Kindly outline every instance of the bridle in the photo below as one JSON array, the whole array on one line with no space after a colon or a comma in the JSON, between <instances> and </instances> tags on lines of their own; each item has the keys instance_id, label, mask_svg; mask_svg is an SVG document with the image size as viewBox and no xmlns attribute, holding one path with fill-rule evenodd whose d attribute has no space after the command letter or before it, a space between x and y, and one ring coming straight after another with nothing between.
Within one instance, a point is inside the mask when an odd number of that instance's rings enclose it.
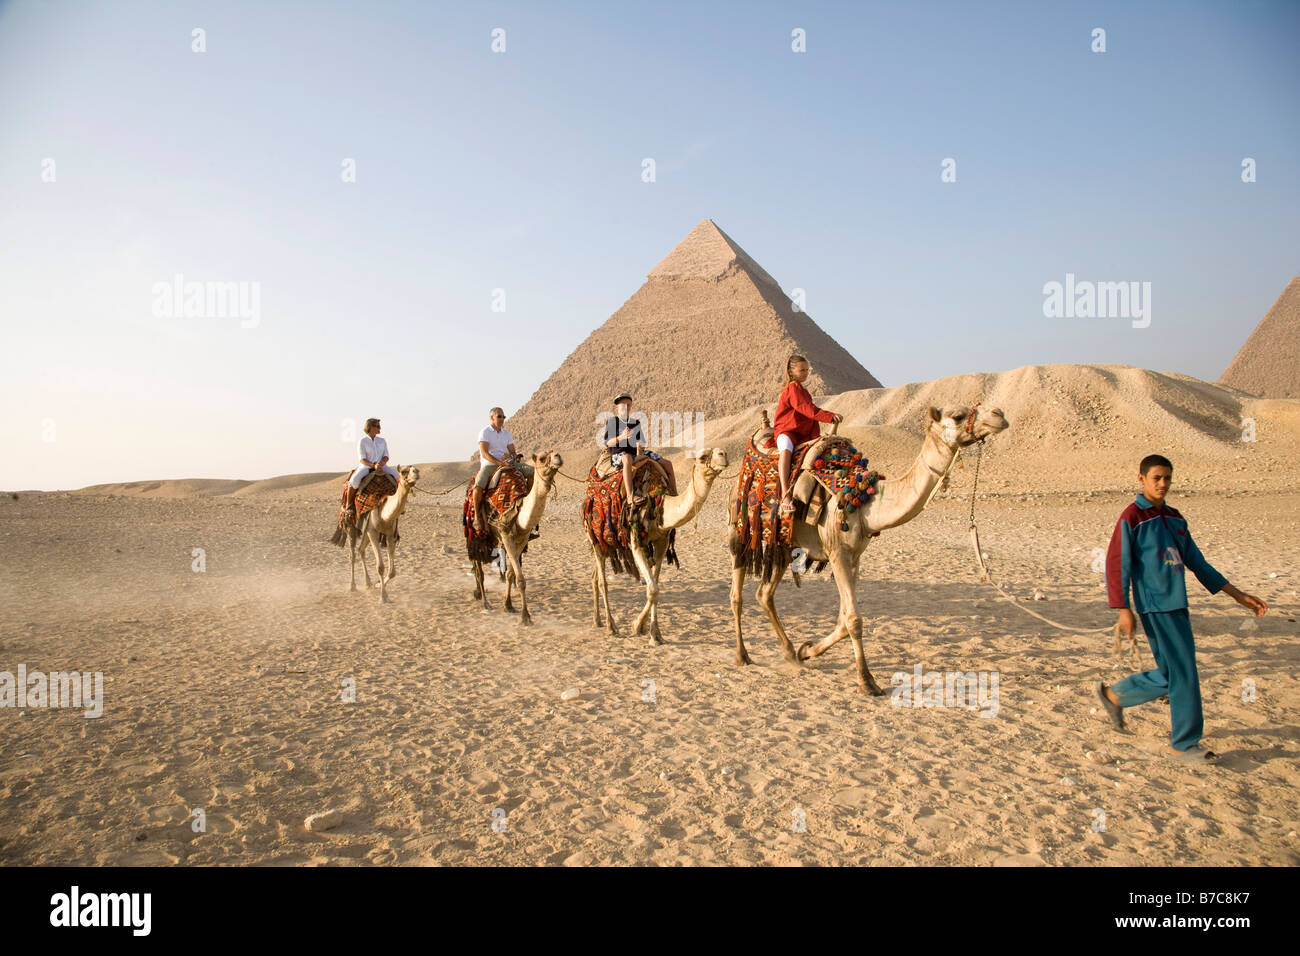
<instances>
[{"instance_id":1,"label":"bridle","mask_svg":"<svg viewBox=\"0 0 1300 956\"><path fill-rule=\"evenodd\" d=\"M962 430L969 436L973 438L973 428L977 418L977 411L981 403L977 401L970 407ZM928 470L933 474L941 478L945 477L958 460L962 449L960 446L947 467L942 470L936 470L928 461L924 462ZM985 439L981 438L976 440L982 445Z\"/></svg>"}]
</instances>

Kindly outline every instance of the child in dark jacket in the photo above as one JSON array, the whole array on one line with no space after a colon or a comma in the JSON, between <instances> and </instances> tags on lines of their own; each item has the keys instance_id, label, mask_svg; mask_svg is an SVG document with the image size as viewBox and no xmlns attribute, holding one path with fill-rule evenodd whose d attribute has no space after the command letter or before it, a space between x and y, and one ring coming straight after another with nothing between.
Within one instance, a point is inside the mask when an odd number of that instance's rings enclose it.
<instances>
[{"instance_id":1,"label":"child in dark jacket","mask_svg":"<svg viewBox=\"0 0 1300 956\"><path fill-rule=\"evenodd\" d=\"M1158 668L1134 674L1108 688L1103 681L1096 685L1097 694L1116 729L1124 729L1123 709L1168 695L1170 706L1171 732L1169 757L1200 764L1217 759L1217 754L1199 745L1203 732L1202 704L1185 585L1185 568L1190 568L1200 582L1212 594L1222 591L1259 616L1267 611L1266 603L1237 589L1203 557L1180 513L1164 503L1172 479L1172 463L1161 455L1148 455L1140 464L1141 492L1118 519L1107 554L1106 573L1110 607L1119 609L1119 629L1131 639L1134 626L1133 610L1129 606L1129 589Z\"/></svg>"}]
</instances>

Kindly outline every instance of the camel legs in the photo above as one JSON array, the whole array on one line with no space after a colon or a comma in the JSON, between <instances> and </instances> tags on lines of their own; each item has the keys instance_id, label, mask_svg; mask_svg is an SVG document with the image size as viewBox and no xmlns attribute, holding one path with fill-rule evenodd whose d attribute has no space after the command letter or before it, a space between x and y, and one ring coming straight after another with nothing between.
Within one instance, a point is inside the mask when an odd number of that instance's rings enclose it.
<instances>
[{"instance_id":1,"label":"camel legs","mask_svg":"<svg viewBox=\"0 0 1300 956\"><path fill-rule=\"evenodd\" d=\"M593 575L592 580L593 602L593 620L595 628L601 626L600 604L603 597L607 623L606 632L611 637L619 636L617 630L610 605L608 593L608 579L606 565L606 558L596 545L592 544L593 560Z\"/></svg>"},{"instance_id":2,"label":"camel legs","mask_svg":"<svg viewBox=\"0 0 1300 956\"><path fill-rule=\"evenodd\" d=\"M357 550L358 546L356 538L349 535L350 560L350 572L351 576L350 587L350 591L356 592L357 588L355 580L355 571L357 560Z\"/></svg>"},{"instance_id":3,"label":"camel legs","mask_svg":"<svg viewBox=\"0 0 1300 956\"><path fill-rule=\"evenodd\" d=\"M359 558L365 578L365 586L367 590L373 587L369 572L367 553L367 549L370 543L368 516L367 517L366 522L359 530Z\"/></svg>"},{"instance_id":4,"label":"camel legs","mask_svg":"<svg viewBox=\"0 0 1300 956\"><path fill-rule=\"evenodd\" d=\"M527 608L526 593L526 585L522 570L520 555L514 548L507 545L507 541L503 537L502 544L508 563L507 582L509 587L512 577L518 584L520 595L520 625L529 625L533 622Z\"/></svg>"},{"instance_id":5,"label":"camel legs","mask_svg":"<svg viewBox=\"0 0 1300 956\"><path fill-rule=\"evenodd\" d=\"M858 686L861 691L878 697L884 693L871 674L867 665L862 640L862 621L856 605L855 584L858 574L860 556L855 556L849 561L837 555L831 559L836 585L840 595L840 615L836 627L830 635L814 644L809 641L799 648L799 658L804 659L819 656L847 635L852 638L858 674Z\"/></svg>"},{"instance_id":6,"label":"camel legs","mask_svg":"<svg viewBox=\"0 0 1300 956\"><path fill-rule=\"evenodd\" d=\"M508 566L504 576L507 587L504 608L507 612L513 613L515 610L512 599L512 592L515 582L513 570Z\"/></svg>"},{"instance_id":7,"label":"camel legs","mask_svg":"<svg viewBox=\"0 0 1300 956\"><path fill-rule=\"evenodd\" d=\"M380 590L380 603L388 603L386 591L386 570L383 555L383 547L379 544L378 533L371 528L367 532L368 543L373 549L376 557L377 579L376 584ZM369 580L367 575L367 584L369 587Z\"/></svg>"},{"instance_id":8,"label":"camel legs","mask_svg":"<svg viewBox=\"0 0 1300 956\"><path fill-rule=\"evenodd\" d=\"M472 567L476 585L474 598L482 600L482 610L487 611L491 609L486 594L486 590L484 582L484 575L482 563L478 561L472 561Z\"/></svg>"},{"instance_id":9,"label":"camel legs","mask_svg":"<svg viewBox=\"0 0 1300 956\"><path fill-rule=\"evenodd\" d=\"M779 618L774 601L775 594L786 568L786 564L774 561L770 581L760 583L756 591L756 597L760 605L766 613L772 626L781 642L783 655L788 662L799 664L799 658Z\"/></svg>"},{"instance_id":10,"label":"camel legs","mask_svg":"<svg viewBox=\"0 0 1300 956\"><path fill-rule=\"evenodd\" d=\"M390 603L386 591L386 583L395 577L395 533L389 533L387 543L388 559L386 573L381 561L380 572L380 593L381 603ZM380 554L380 547L377 540L375 544L377 554Z\"/></svg>"},{"instance_id":11,"label":"camel legs","mask_svg":"<svg viewBox=\"0 0 1300 956\"><path fill-rule=\"evenodd\" d=\"M748 655L743 641L742 632L743 586L746 574L746 568L742 566L734 568L730 593L730 599L734 618L736 638L736 662L738 666L751 664L752 662Z\"/></svg>"},{"instance_id":12,"label":"camel legs","mask_svg":"<svg viewBox=\"0 0 1300 956\"><path fill-rule=\"evenodd\" d=\"M659 587L659 579L662 562L667 548L667 536L653 540L653 568L649 559L639 548L633 547L634 559L640 572L645 580L647 598L645 606L635 620L632 631L637 634L644 634L648 617L652 645L664 643L657 620L657 606L660 592Z\"/></svg>"}]
</instances>

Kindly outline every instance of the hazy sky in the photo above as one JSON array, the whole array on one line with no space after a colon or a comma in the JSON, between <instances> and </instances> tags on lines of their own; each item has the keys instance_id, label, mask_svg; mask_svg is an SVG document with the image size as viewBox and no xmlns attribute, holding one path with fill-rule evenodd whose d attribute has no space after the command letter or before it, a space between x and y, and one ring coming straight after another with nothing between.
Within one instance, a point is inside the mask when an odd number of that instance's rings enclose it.
<instances>
[{"instance_id":1,"label":"hazy sky","mask_svg":"<svg viewBox=\"0 0 1300 956\"><path fill-rule=\"evenodd\" d=\"M639 287L648 271L703 218L712 218L784 286L806 289L808 313L886 385L1048 362L1117 362L1215 379L1300 265L1300 3L710 3L276 3L11 3L0 6L0 312L4 335L1 488L61 488L140 478L241 477L347 469L354 455L342 422L380 415L396 462L467 457L491 404L513 413L567 355ZM1044 285L1070 273L1082 280L1151 282L1151 320L1044 317ZM244 282L258 313L170 314L158 288L180 274L186 282ZM956 160L956 182L940 181L944 159ZM1105 29L1106 53L1092 52L1094 28ZM1244 158L1255 160L1257 182L1242 182ZM793 52L792 30L805 30L806 52ZM642 181L644 158L656 161L656 181ZM492 52L493 29L504 29L505 52ZM505 289L505 312L493 312L493 289Z\"/></svg>"}]
</instances>

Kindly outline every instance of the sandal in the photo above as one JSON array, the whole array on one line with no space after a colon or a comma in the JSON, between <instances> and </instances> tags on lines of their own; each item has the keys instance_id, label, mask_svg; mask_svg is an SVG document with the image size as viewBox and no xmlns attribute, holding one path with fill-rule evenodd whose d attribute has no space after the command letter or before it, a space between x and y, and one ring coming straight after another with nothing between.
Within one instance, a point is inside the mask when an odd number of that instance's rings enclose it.
<instances>
[{"instance_id":1,"label":"sandal","mask_svg":"<svg viewBox=\"0 0 1300 956\"><path fill-rule=\"evenodd\" d=\"M791 515L794 513L795 509L793 501L789 495L781 499L780 506L780 514L785 515Z\"/></svg>"},{"instance_id":2,"label":"sandal","mask_svg":"<svg viewBox=\"0 0 1300 956\"><path fill-rule=\"evenodd\" d=\"M1218 758L1217 754L1198 744L1176 754L1165 751L1165 756L1172 760L1180 762L1202 765L1215 762Z\"/></svg>"},{"instance_id":3,"label":"sandal","mask_svg":"<svg viewBox=\"0 0 1300 956\"><path fill-rule=\"evenodd\" d=\"M1107 685L1103 682L1097 682L1095 689L1096 693L1107 713L1115 729L1121 731L1126 730L1122 707L1111 702L1107 696Z\"/></svg>"}]
</instances>

